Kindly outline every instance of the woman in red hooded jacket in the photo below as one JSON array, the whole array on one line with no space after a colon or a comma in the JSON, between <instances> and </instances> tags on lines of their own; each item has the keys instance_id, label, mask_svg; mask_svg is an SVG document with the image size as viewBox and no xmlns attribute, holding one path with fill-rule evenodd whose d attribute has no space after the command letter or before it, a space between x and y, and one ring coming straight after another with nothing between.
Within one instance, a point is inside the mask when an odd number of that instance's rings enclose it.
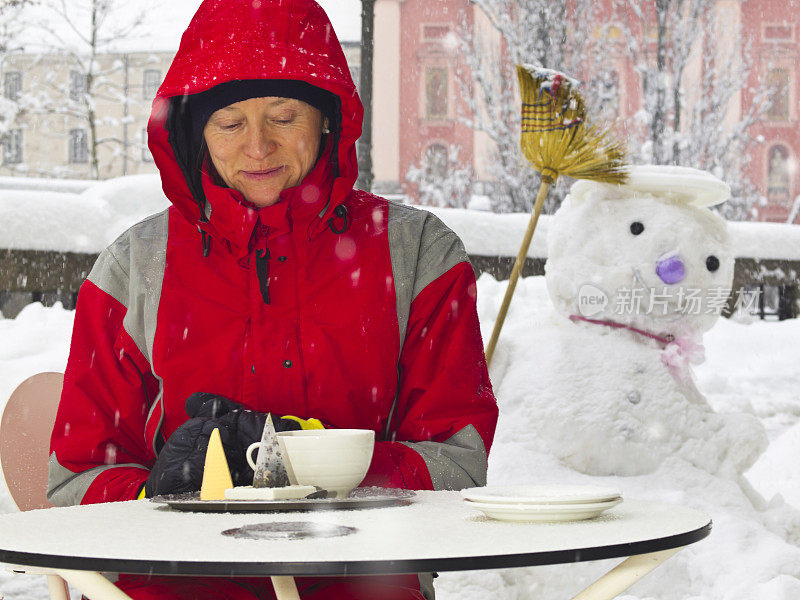
<instances>
[{"instance_id":1,"label":"woman in red hooded jacket","mask_svg":"<svg viewBox=\"0 0 800 600\"><path fill-rule=\"evenodd\" d=\"M188 460L184 452L220 425L232 471L240 467L240 449L258 438L266 413L293 418L277 420L279 429L314 423L328 428L364 428L377 432L373 459L363 484L412 489L456 489L485 484L487 459L498 415L484 358L477 314L475 278L460 239L432 215L352 188L357 176L355 143L360 134L363 111L338 40L324 11L311 0L205 0L193 19L154 102L148 130L149 145L172 207L133 226L101 254L80 292L62 398L51 442L49 497L57 505L125 500L198 488L202 468L201 451ZM271 597L268 580L122 576L118 585L134 598ZM302 598L433 598L429 576L368 579L297 579ZM244 466L233 482L253 476Z\"/></svg>"}]
</instances>

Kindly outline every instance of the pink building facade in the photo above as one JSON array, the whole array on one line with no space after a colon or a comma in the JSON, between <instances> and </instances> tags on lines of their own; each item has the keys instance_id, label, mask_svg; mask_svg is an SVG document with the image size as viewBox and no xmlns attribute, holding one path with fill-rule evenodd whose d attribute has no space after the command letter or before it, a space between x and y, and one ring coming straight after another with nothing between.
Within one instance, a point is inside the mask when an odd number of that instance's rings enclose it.
<instances>
[{"instance_id":1,"label":"pink building facade","mask_svg":"<svg viewBox=\"0 0 800 600\"><path fill-rule=\"evenodd\" d=\"M747 111L753 102L753 91L759 87L759 75L774 90L771 107L753 130L753 135L763 137L763 143L750 145L747 171L750 179L767 200L758 210L760 220L786 222L790 214L795 217L793 223L800 223L795 204L800 196L800 129L798 120L800 116L800 4L795 0L747 0L742 2L742 20L745 38L751 41L755 65L742 97L742 109Z\"/></svg>"},{"instance_id":2,"label":"pink building facade","mask_svg":"<svg viewBox=\"0 0 800 600\"><path fill-rule=\"evenodd\" d=\"M416 199L417 187L406 181L410 168L423 167L434 173L448 169L447 149L456 145L460 150L457 159L462 168L471 170L480 181L487 154L485 140L461 122L464 92L457 82L457 74L467 72L456 34L463 28L471 31L486 20L476 7L466 0L376 0L375 113L373 119L374 144L388 144L373 152L377 188L383 192L397 191ZM758 220L786 222L791 214L800 223L796 198L800 197L800 126L800 0L717 0L723 11L730 14L731 23L741 23L744 38L751 41L750 52L756 62L743 92L733 101L729 110L743 114L750 110L754 97L747 89L762 86L765 79L774 91L772 107L750 131L754 140L747 149L748 159L745 172L764 200L756 207ZM613 66L614 96L610 109L623 119L631 117L642 108L640 81L633 64L621 52L615 56L610 43L607 64ZM388 135L381 141L381 131ZM396 140L389 139L396 132Z\"/></svg>"}]
</instances>

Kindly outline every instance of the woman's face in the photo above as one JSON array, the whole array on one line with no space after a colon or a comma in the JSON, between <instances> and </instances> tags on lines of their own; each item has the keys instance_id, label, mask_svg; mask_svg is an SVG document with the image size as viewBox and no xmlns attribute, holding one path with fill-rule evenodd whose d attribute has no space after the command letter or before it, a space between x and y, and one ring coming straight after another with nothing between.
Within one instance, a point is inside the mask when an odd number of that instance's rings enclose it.
<instances>
[{"instance_id":1,"label":"woman's face","mask_svg":"<svg viewBox=\"0 0 800 600\"><path fill-rule=\"evenodd\" d=\"M213 165L226 185L242 193L246 200L258 206L268 206L278 202L280 191L299 184L312 169L318 156L324 118L319 110L300 100L275 97L253 98L232 104L213 113L204 129L204 135Z\"/></svg>"}]
</instances>

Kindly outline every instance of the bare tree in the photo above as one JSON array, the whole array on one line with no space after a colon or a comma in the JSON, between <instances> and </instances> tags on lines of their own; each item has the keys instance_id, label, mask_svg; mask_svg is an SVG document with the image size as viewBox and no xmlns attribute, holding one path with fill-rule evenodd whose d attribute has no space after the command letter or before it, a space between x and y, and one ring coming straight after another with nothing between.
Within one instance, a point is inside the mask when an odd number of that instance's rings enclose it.
<instances>
[{"instance_id":1,"label":"bare tree","mask_svg":"<svg viewBox=\"0 0 800 600\"><path fill-rule=\"evenodd\" d=\"M424 160L424 164L411 166L406 175L406 181L416 184L421 205L455 208L466 208L471 198L474 174L470 166L465 166L459 159L461 148L456 145L445 146L438 144L429 147Z\"/></svg>"},{"instance_id":2,"label":"bare tree","mask_svg":"<svg viewBox=\"0 0 800 600\"><path fill-rule=\"evenodd\" d=\"M121 42L137 37L143 27L146 10L144 6L129 19L113 18L114 13L124 7L130 7L130 3L118 0L40 0L50 11L50 18L39 24L46 36L44 47L52 54L59 55L66 61L70 76L68 82L53 76L40 83L40 109L43 113L66 115L86 124L87 144L92 179L100 178L100 148L106 146L111 148L116 157L129 151L127 141L117 136L101 137L98 130L113 117L103 117L98 111L98 102L125 104L128 100L125 77L121 75L127 67L124 55L120 55L118 59L110 59Z\"/></svg>"},{"instance_id":3,"label":"bare tree","mask_svg":"<svg viewBox=\"0 0 800 600\"><path fill-rule=\"evenodd\" d=\"M490 195L493 211L530 211L539 185L539 175L520 153L520 103L515 64L532 63L566 72L579 78L592 71L597 61L593 56L595 49L590 42L592 35L592 16L596 10L596 3L589 0L470 0L471 4L484 14L495 34L489 37L475 30L460 32L465 59L469 69L458 81L469 112L460 117L464 123L488 137L494 152L487 169L493 181ZM552 194L544 210L551 213L559 203L559 194Z\"/></svg>"},{"instance_id":4,"label":"bare tree","mask_svg":"<svg viewBox=\"0 0 800 600\"><path fill-rule=\"evenodd\" d=\"M715 0L614 0L615 24L623 33L625 50L639 78L642 92L642 108L628 128L633 134L631 147L633 160L644 163L682 165L708 170L729 183L734 191L733 199L719 209L728 218L743 219L749 217L749 207L755 199L755 188L744 176L745 147L750 142L749 129L768 107L769 91L763 85L745 114L731 115L732 105L746 84L752 64L749 46L742 38L742 34L723 19ZM688 69L694 53L698 53L700 69Z\"/></svg>"},{"instance_id":5,"label":"bare tree","mask_svg":"<svg viewBox=\"0 0 800 600\"><path fill-rule=\"evenodd\" d=\"M35 3L31 0L0 0L0 62L5 72L5 64L7 56L11 53L18 51L20 36L26 25L24 20L19 17L25 7ZM25 104L23 98L17 93L12 94L12 90L3 89L0 98L0 144L4 145L12 128L18 124L18 120L25 115Z\"/></svg>"}]
</instances>

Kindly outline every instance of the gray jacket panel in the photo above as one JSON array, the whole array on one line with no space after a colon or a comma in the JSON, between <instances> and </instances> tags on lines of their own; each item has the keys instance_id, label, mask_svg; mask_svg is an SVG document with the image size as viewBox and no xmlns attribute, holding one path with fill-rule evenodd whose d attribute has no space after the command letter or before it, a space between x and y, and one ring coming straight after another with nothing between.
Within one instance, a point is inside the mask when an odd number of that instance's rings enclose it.
<instances>
[{"instance_id":1,"label":"gray jacket panel","mask_svg":"<svg viewBox=\"0 0 800 600\"><path fill-rule=\"evenodd\" d=\"M164 211L146 219L130 228L101 253L87 279L122 304L126 309L123 326L145 358L152 364L157 311L165 268L168 225L168 211ZM55 505L78 505L96 477L108 469L119 467L145 467L135 464L99 466L79 473L74 473L59 463L56 455L52 452L49 463L47 497ZM151 400L151 411L161 399L161 392L155 400L142 398L143 402Z\"/></svg>"},{"instance_id":2,"label":"gray jacket panel","mask_svg":"<svg viewBox=\"0 0 800 600\"><path fill-rule=\"evenodd\" d=\"M421 455L427 466L435 490L457 490L473 487L481 487L486 485L488 461L487 454L482 439L473 425L469 425L441 443L429 441L415 442L401 442Z\"/></svg>"},{"instance_id":3,"label":"gray jacket panel","mask_svg":"<svg viewBox=\"0 0 800 600\"><path fill-rule=\"evenodd\" d=\"M411 303L426 286L461 262L470 262L460 238L436 216L428 212L405 205L389 202L388 235L392 267L395 285L400 346L402 350L408 324Z\"/></svg>"}]
</instances>

